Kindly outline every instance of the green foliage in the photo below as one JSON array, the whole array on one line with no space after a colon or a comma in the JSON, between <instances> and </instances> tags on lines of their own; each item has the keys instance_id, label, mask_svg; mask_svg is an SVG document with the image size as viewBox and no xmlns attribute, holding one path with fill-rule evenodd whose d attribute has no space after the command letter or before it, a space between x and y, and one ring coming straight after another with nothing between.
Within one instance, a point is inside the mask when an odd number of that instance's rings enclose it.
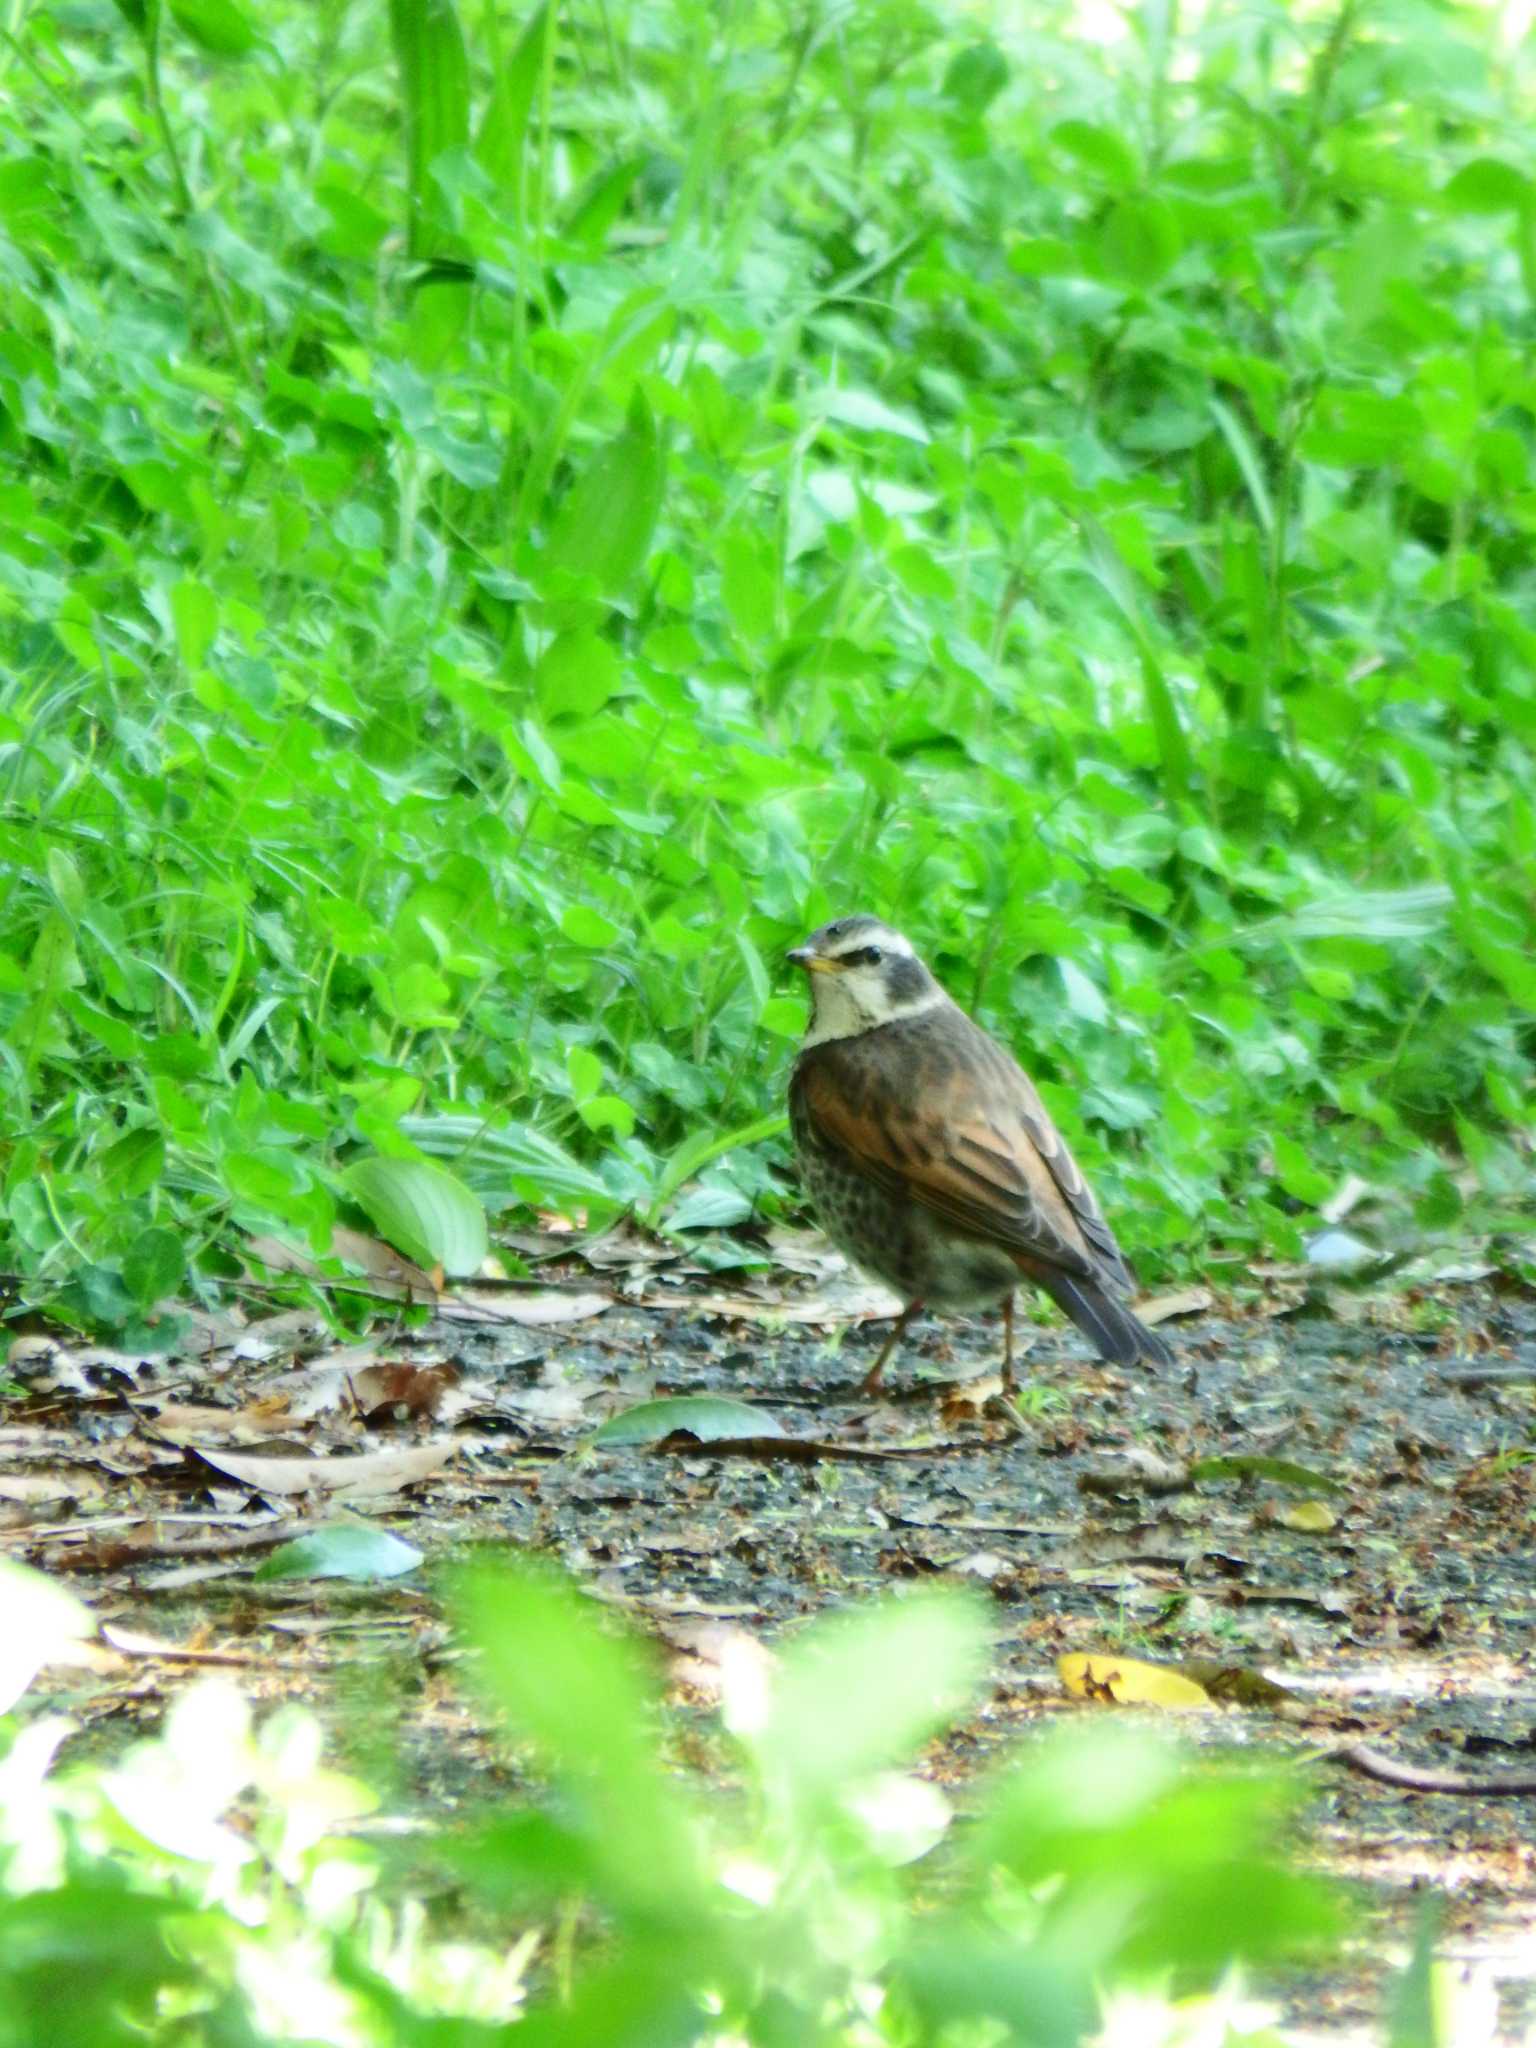
<instances>
[{"instance_id":1,"label":"green foliage","mask_svg":"<svg viewBox=\"0 0 1536 2048\"><path fill-rule=\"evenodd\" d=\"M215 1680L174 1701L163 1733L106 1770L53 1762L66 1722L32 1719L0 1756L0 2043L214 2043L327 2039L367 2048L409 2044L697 2042L768 2048L937 2048L996 2039L1066 2048L1096 2034L1116 2000L1139 2000L1139 2039L1175 2038L1195 2018L1215 2038L1233 1961L1321 1955L1339 1925L1329 1894L1276 1857L1284 1805L1274 1785L1245 1770L1199 1774L1166 1743L1101 1727L1043 1740L976 1790L980 1817L962 1833L937 1785L902 1771L915 1747L946 1726L976 1689L990 1629L983 1613L954 1595L920 1595L817 1624L787 1650L775 1672L756 1643L724 1661L725 1778L703 1785L660 1761L660 1702L638 1645L611 1633L590 1603L550 1574L478 1567L461 1577L457 1599L481 1683L542 1792L428 1849L461 1917L466 1889L496 1933L488 1947L390 1902L398 1883L380 1849L343 1831L375 1805L367 1787L324 1768L314 1719L286 1708L255 1728L239 1695Z\"/></svg>"},{"instance_id":2,"label":"green foliage","mask_svg":"<svg viewBox=\"0 0 1536 2048\"><path fill-rule=\"evenodd\" d=\"M1503 47L1497 15L1353 0L1331 14L1218 3L1177 37L1156 8L1089 44L1068 7L952 13L901 0L793 22L779 7L643 0L505 18L472 0L396 0L392 8L82 3L34 16L7 46L0 181L0 985L6 1263L63 1317L146 1333L157 1299L226 1276L249 1229L327 1248L354 1157L438 1158L486 1200L668 1215L693 1162L686 1220L720 1224L786 1200L766 1131L800 1012L776 962L813 921L861 905L907 924L953 989L1028 1055L1149 1277L1221 1245L1294 1251L1298 1215L1350 1171L1397 1191L1419 1231L1509 1220L1523 1191L1536 986L1530 307L1536 248L1529 53Z\"/></svg>"}]
</instances>

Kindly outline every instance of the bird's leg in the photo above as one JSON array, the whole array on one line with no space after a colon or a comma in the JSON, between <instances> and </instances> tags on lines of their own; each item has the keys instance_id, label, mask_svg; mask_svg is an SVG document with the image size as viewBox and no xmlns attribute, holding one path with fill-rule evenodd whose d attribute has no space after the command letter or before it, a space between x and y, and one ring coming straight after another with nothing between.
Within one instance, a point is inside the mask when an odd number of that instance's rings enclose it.
<instances>
[{"instance_id":1,"label":"bird's leg","mask_svg":"<svg viewBox=\"0 0 1536 2048\"><path fill-rule=\"evenodd\" d=\"M1014 1370L1014 1294L1010 1291L1003 1302L1003 1319L1005 1344L1002 1377L1005 1391L1012 1392L1016 1384Z\"/></svg>"},{"instance_id":2,"label":"bird's leg","mask_svg":"<svg viewBox=\"0 0 1536 2048\"><path fill-rule=\"evenodd\" d=\"M859 1392L864 1395L873 1394L880 1389L884 1369L912 1320L923 1308L923 1302L919 1299L908 1304L898 1318L874 1365L860 1385Z\"/></svg>"}]
</instances>

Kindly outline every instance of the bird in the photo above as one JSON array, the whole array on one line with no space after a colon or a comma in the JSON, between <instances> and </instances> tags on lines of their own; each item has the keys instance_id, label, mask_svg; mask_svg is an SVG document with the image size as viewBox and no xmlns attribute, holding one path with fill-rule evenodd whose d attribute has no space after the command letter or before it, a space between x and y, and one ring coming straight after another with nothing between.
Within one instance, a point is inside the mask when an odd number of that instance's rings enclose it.
<instances>
[{"instance_id":1,"label":"bird","mask_svg":"<svg viewBox=\"0 0 1536 2048\"><path fill-rule=\"evenodd\" d=\"M1020 1064L946 993L907 938L874 916L859 913L824 923L786 957L807 975L813 1008L788 1084L790 1125L802 1176L828 1236L852 1262L896 1291L906 1304L860 1391L873 1394L912 1319L925 1308L969 1309L1002 1301L1004 1323L1004 1382L1013 1386L1013 1292L1026 1280L1047 1292L1108 1362L1171 1364L1174 1353L1128 1306L1134 1280L1089 1185Z\"/></svg>"}]
</instances>

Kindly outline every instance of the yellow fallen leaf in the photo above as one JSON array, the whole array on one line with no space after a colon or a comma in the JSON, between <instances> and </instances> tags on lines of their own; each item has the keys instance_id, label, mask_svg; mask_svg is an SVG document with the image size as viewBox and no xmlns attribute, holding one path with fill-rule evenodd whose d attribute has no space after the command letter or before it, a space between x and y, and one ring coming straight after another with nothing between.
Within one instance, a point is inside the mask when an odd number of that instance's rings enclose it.
<instances>
[{"instance_id":1,"label":"yellow fallen leaf","mask_svg":"<svg viewBox=\"0 0 1536 2048\"><path fill-rule=\"evenodd\" d=\"M1323 1502L1315 1499L1292 1504L1281 1510L1275 1518L1283 1525L1297 1532L1321 1534L1331 1531L1337 1526L1337 1518L1333 1510Z\"/></svg>"},{"instance_id":2,"label":"yellow fallen leaf","mask_svg":"<svg viewBox=\"0 0 1536 2048\"><path fill-rule=\"evenodd\" d=\"M1172 1669L1126 1658L1075 1653L1058 1658L1058 1674L1070 1695L1106 1704L1154 1706L1172 1711L1211 1706L1212 1702L1203 1687Z\"/></svg>"}]
</instances>

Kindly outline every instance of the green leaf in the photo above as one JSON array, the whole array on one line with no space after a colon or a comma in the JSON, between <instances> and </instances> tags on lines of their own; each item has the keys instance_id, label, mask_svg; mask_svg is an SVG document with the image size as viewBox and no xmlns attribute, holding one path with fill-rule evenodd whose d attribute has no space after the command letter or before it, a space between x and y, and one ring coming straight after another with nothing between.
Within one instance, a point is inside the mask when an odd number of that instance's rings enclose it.
<instances>
[{"instance_id":1,"label":"green leaf","mask_svg":"<svg viewBox=\"0 0 1536 2048\"><path fill-rule=\"evenodd\" d=\"M341 1175L343 1185L364 1209L383 1238L408 1257L429 1268L440 1265L450 1278L477 1274L488 1255L488 1235L484 1210L475 1195L453 1174L432 1162L392 1157L373 1157L357 1161Z\"/></svg>"},{"instance_id":2,"label":"green leaf","mask_svg":"<svg viewBox=\"0 0 1536 2048\"><path fill-rule=\"evenodd\" d=\"M49 883L62 911L73 921L79 920L86 906L86 890L78 865L67 851L57 847L49 847L46 857L46 869Z\"/></svg>"},{"instance_id":3,"label":"green leaf","mask_svg":"<svg viewBox=\"0 0 1536 2048\"><path fill-rule=\"evenodd\" d=\"M1195 1460L1188 1470L1192 1482L1261 1478L1300 1490L1335 1492L1344 1490L1344 1482L1291 1461L1259 1455L1223 1454Z\"/></svg>"},{"instance_id":4,"label":"green leaf","mask_svg":"<svg viewBox=\"0 0 1536 2048\"><path fill-rule=\"evenodd\" d=\"M1302 1145L1279 1131L1271 1134L1270 1143L1275 1162L1275 1176L1286 1192L1296 1200L1314 1207L1320 1207L1333 1194L1335 1182L1331 1175L1317 1168Z\"/></svg>"},{"instance_id":5,"label":"green leaf","mask_svg":"<svg viewBox=\"0 0 1536 2048\"><path fill-rule=\"evenodd\" d=\"M771 1786L791 1801L817 1803L840 1795L852 1780L895 1763L961 1711L983 1676L989 1628L979 1604L950 1593L923 1593L818 1622L787 1649L765 1724L747 1735Z\"/></svg>"},{"instance_id":6,"label":"green leaf","mask_svg":"<svg viewBox=\"0 0 1536 2048\"><path fill-rule=\"evenodd\" d=\"M638 398L626 428L590 457L556 510L545 555L550 566L575 571L591 578L604 595L618 595L640 570L648 553L660 509L664 469L660 441L649 408Z\"/></svg>"},{"instance_id":7,"label":"green leaf","mask_svg":"<svg viewBox=\"0 0 1536 2048\"><path fill-rule=\"evenodd\" d=\"M1008 64L994 43L982 41L960 49L949 62L941 89L945 98L953 102L972 118L979 118L1008 83Z\"/></svg>"},{"instance_id":8,"label":"green leaf","mask_svg":"<svg viewBox=\"0 0 1536 2048\"><path fill-rule=\"evenodd\" d=\"M122 1198L128 1199L145 1193L158 1182L165 1165L165 1144L161 1133L152 1127L141 1126L126 1133L111 1145L100 1158L99 1168L104 1186Z\"/></svg>"},{"instance_id":9,"label":"green leaf","mask_svg":"<svg viewBox=\"0 0 1536 2048\"><path fill-rule=\"evenodd\" d=\"M737 532L725 535L719 550L722 596L735 630L749 643L768 639L775 633L778 596L773 553L755 537Z\"/></svg>"},{"instance_id":10,"label":"green leaf","mask_svg":"<svg viewBox=\"0 0 1536 2048\"><path fill-rule=\"evenodd\" d=\"M122 1273L125 1286L136 1301L146 1307L174 1294L183 1281L186 1271L185 1253L181 1237L172 1229L156 1226L142 1231L122 1257Z\"/></svg>"},{"instance_id":11,"label":"green leaf","mask_svg":"<svg viewBox=\"0 0 1536 2048\"><path fill-rule=\"evenodd\" d=\"M1479 157L1459 168L1443 189L1442 198L1450 210L1468 214L1494 214L1509 211L1521 212L1530 208L1536 191L1527 175L1515 167L1494 158Z\"/></svg>"},{"instance_id":12,"label":"green leaf","mask_svg":"<svg viewBox=\"0 0 1536 2048\"><path fill-rule=\"evenodd\" d=\"M1176 213L1165 201L1143 198L1121 200L1109 209L1098 234L1098 252L1106 274L1135 287L1147 287L1158 283L1176 263L1182 251L1182 235Z\"/></svg>"},{"instance_id":13,"label":"green leaf","mask_svg":"<svg viewBox=\"0 0 1536 2048\"><path fill-rule=\"evenodd\" d=\"M388 1531L362 1522L339 1522L324 1525L276 1548L252 1575L258 1581L298 1578L341 1578L359 1581L388 1580L413 1571L423 1560L423 1554Z\"/></svg>"},{"instance_id":14,"label":"green leaf","mask_svg":"<svg viewBox=\"0 0 1536 2048\"><path fill-rule=\"evenodd\" d=\"M837 388L823 393L820 403L826 417L845 425L888 433L919 444L926 444L930 437L920 420L889 405L872 393L864 390Z\"/></svg>"},{"instance_id":15,"label":"green leaf","mask_svg":"<svg viewBox=\"0 0 1536 2048\"><path fill-rule=\"evenodd\" d=\"M1115 189L1128 190L1140 184L1141 172L1136 154L1120 134L1104 126L1071 120L1057 124L1049 133L1049 140L1054 147L1065 152Z\"/></svg>"},{"instance_id":16,"label":"green leaf","mask_svg":"<svg viewBox=\"0 0 1536 2048\"><path fill-rule=\"evenodd\" d=\"M606 1906L623 1920L638 1912L651 1942L684 1938L690 1947L708 1940L719 1894L713 1871L702 1870L694 1846L689 1812L679 1787L660 1773L653 1730L655 1699L634 1644L600 1626L591 1604L548 1570L524 1564L515 1570L480 1565L458 1578L455 1605L462 1629L479 1650L479 1676L514 1737L535 1744L548 1766L573 1797L571 1807L601 1880ZM614 2039L607 2030L570 2039Z\"/></svg>"},{"instance_id":17,"label":"green leaf","mask_svg":"<svg viewBox=\"0 0 1536 2048\"><path fill-rule=\"evenodd\" d=\"M257 31L248 16L231 0L167 0L168 11L185 33L209 53L217 57L234 58L247 54L258 43Z\"/></svg>"},{"instance_id":18,"label":"green leaf","mask_svg":"<svg viewBox=\"0 0 1536 2048\"><path fill-rule=\"evenodd\" d=\"M647 1213L647 1220L654 1227L673 1194L706 1165L733 1149L758 1143L787 1129L788 1119L782 1112L774 1112L727 1134L700 1133L685 1141L668 1161L659 1179Z\"/></svg>"},{"instance_id":19,"label":"green leaf","mask_svg":"<svg viewBox=\"0 0 1536 2048\"><path fill-rule=\"evenodd\" d=\"M613 644L588 632L559 634L541 656L534 675L541 710L546 717L587 717L597 711L622 688L622 668Z\"/></svg>"},{"instance_id":20,"label":"green leaf","mask_svg":"<svg viewBox=\"0 0 1536 2048\"><path fill-rule=\"evenodd\" d=\"M0 1609L6 1620L0 1635L0 1714L7 1714L44 1665L70 1652L78 1641L95 1634L95 1621L88 1608L70 1592L35 1570L7 1559L0 1559Z\"/></svg>"},{"instance_id":21,"label":"green leaf","mask_svg":"<svg viewBox=\"0 0 1536 2048\"><path fill-rule=\"evenodd\" d=\"M608 1447L653 1444L675 1433L685 1433L705 1442L784 1436L783 1428L770 1412L719 1395L667 1397L641 1403L606 1420L587 1441Z\"/></svg>"},{"instance_id":22,"label":"green leaf","mask_svg":"<svg viewBox=\"0 0 1536 2048\"><path fill-rule=\"evenodd\" d=\"M563 934L574 943L586 948L603 949L612 946L619 936L619 926L589 905L577 903L567 906L560 919L560 927Z\"/></svg>"},{"instance_id":23,"label":"green leaf","mask_svg":"<svg viewBox=\"0 0 1536 2048\"><path fill-rule=\"evenodd\" d=\"M493 88L475 145L476 155L501 185L520 220L522 215L525 187L518 173L534 101L553 55L551 43L557 29L554 15L548 4L541 4L528 15L510 60L496 68Z\"/></svg>"},{"instance_id":24,"label":"green leaf","mask_svg":"<svg viewBox=\"0 0 1536 2048\"><path fill-rule=\"evenodd\" d=\"M390 24L403 93L410 212L409 255L419 261L456 247L444 221L441 195L431 176L432 167L446 151L467 146L469 135L469 69L464 37L453 0L390 0Z\"/></svg>"},{"instance_id":25,"label":"green leaf","mask_svg":"<svg viewBox=\"0 0 1536 2048\"><path fill-rule=\"evenodd\" d=\"M550 1208L575 1203L609 1211L622 1206L598 1174L545 1134L525 1125L496 1126L471 1116L402 1117L400 1133L421 1149L449 1157L475 1178L495 1207L505 1207L518 1200L532 1200Z\"/></svg>"}]
</instances>

